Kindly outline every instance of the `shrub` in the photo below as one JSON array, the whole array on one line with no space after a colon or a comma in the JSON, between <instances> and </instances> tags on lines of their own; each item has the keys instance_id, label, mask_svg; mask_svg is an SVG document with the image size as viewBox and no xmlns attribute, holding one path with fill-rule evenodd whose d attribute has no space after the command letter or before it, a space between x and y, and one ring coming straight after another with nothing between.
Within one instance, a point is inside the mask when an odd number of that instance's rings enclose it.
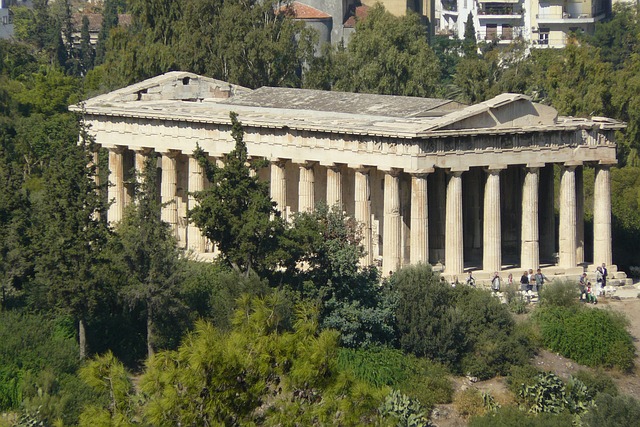
<instances>
[{"instance_id":1,"label":"shrub","mask_svg":"<svg viewBox=\"0 0 640 427\"><path fill-rule=\"evenodd\" d=\"M518 396L523 404L523 406L533 413L553 413L558 414L563 412L567 412L578 415L583 413L593 406L593 399L587 387L580 381L572 377L567 385L556 375L552 373L539 373L535 383L530 385L523 384L518 392Z\"/></svg>"},{"instance_id":2,"label":"shrub","mask_svg":"<svg viewBox=\"0 0 640 427\"><path fill-rule=\"evenodd\" d=\"M580 294L578 284L577 282L570 280L556 280L543 287L539 295L540 306L545 306L570 307L578 303Z\"/></svg>"},{"instance_id":3,"label":"shrub","mask_svg":"<svg viewBox=\"0 0 640 427\"><path fill-rule=\"evenodd\" d=\"M590 427L618 427L637 426L640 419L640 401L630 396L619 396L615 397L605 393L600 393L595 400L595 407L585 414L582 418L583 425Z\"/></svg>"},{"instance_id":4,"label":"shrub","mask_svg":"<svg viewBox=\"0 0 640 427\"><path fill-rule=\"evenodd\" d=\"M377 387L386 386L394 387L406 380L409 374L409 365L407 357L399 350L381 346L377 346L364 349L351 349L343 348L338 351L338 367L342 370L350 370L357 379L365 381Z\"/></svg>"},{"instance_id":5,"label":"shrub","mask_svg":"<svg viewBox=\"0 0 640 427\"><path fill-rule=\"evenodd\" d=\"M527 312L527 302L524 296L520 291L520 287L519 283L512 283L504 286L503 291L507 305L512 313L519 314L523 314Z\"/></svg>"},{"instance_id":6,"label":"shrub","mask_svg":"<svg viewBox=\"0 0 640 427\"><path fill-rule=\"evenodd\" d=\"M454 398L454 406L460 416L464 417L477 416L485 414L486 410L484 406L484 402L482 394L477 388L468 388L457 393Z\"/></svg>"},{"instance_id":7,"label":"shrub","mask_svg":"<svg viewBox=\"0 0 640 427\"><path fill-rule=\"evenodd\" d=\"M530 386L534 385L537 381L538 374L540 373L533 365L523 365L521 366L512 366L507 377L507 384L511 392L515 395L517 395L518 391L524 387Z\"/></svg>"},{"instance_id":8,"label":"shrub","mask_svg":"<svg viewBox=\"0 0 640 427\"><path fill-rule=\"evenodd\" d=\"M379 410L382 416L386 418L392 418L397 420L397 426L418 427L426 427L431 426L427 416L427 411L423 408L419 402L403 394L394 389L385 399Z\"/></svg>"},{"instance_id":9,"label":"shrub","mask_svg":"<svg viewBox=\"0 0 640 427\"><path fill-rule=\"evenodd\" d=\"M472 418L469 423L469 427L565 427L573 425L573 418L569 413L555 414L546 413L534 415L525 413L517 408L511 406L500 408L495 412L491 412L481 416L477 416Z\"/></svg>"},{"instance_id":10,"label":"shrub","mask_svg":"<svg viewBox=\"0 0 640 427\"><path fill-rule=\"evenodd\" d=\"M635 356L635 350L632 339L626 328L627 322L623 315L609 310L597 309L577 305L569 308L554 306L541 307L534 314L534 318L540 329L544 345L553 350L584 365L596 367L617 367L626 371L632 369Z\"/></svg>"},{"instance_id":11,"label":"shrub","mask_svg":"<svg viewBox=\"0 0 640 427\"><path fill-rule=\"evenodd\" d=\"M404 354L399 350L391 349L387 347L371 347L363 349L340 349L338 356L338 367L342 370L348 370L357 378L377 387L389 386L408 396L409 398L417 400L425 410L431 410L435 404L450 403L453 393L449 373L445 367L435 362L426 359Z\"/></svg>"},{"instance_id":12,"label":"shrub","mask_svg":"<svg viewBox=\"0 0 640 427\"><path fill-rule=\"evenodd\" d=\"M392 276L391 284L398 293L396 316L401 346L404 350L417 356L435 359L460 373L470 374L484 379L500 374L505 374L511 365L526 363L535 350L527 335L519 333L512 316L507 307L503 304L488 291L465 286L454 288L440 282L439 277L428 265L416 265L402 269Z\"/></svg>"},{"instance_id":13,"label":"shrub","mask_svg":"<svg viewBox=\"0 0 640 427\"><path fill-rule=\"evenodd\" d=\"M618 389L612 378L602 369L597 369L595 373L593 373L587 370L582 370L576 373L575 378L579 379L589 390L594 398L600 393L605 393L614 397L618 395Z\"/></svg>"}]
</instances>

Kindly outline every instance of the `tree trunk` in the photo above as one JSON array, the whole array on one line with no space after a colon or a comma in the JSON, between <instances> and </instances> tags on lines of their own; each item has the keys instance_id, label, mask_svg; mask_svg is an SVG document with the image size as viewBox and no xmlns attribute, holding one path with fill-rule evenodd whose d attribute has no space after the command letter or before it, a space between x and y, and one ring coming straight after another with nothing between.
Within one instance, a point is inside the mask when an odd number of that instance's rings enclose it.
<instances>
[{"instance_id":1,"label":"tree trunk","mask_svg":"<svg viewBox=\"0 0 640 427\"><path fill-rule=\"evenodd\" d=\"M86 334L85 324L83 319L79 319L78 324L79 345L80 359L83 360L86 358L87 351Z\"/></svg>"},{"instance_id":2,"label":"tree trunk","mask_svg":"<svg viewBox=\"0 0 640 427\"><path fill-rule=\"evenodd\" d=\"M154 353L154 344L153 346L154 336L152 316L153 314L152 312L152 308L149 306L147 309L147 344L148 358L152 357Z\"/></svg>"}]
</instances>

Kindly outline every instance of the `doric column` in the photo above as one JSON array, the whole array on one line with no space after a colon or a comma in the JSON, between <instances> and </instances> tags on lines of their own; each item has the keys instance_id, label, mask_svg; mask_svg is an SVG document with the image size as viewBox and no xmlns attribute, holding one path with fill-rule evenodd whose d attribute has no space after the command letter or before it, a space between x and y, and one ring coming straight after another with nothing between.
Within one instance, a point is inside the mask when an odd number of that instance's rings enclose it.
<instances>
[{"instance_id":1,"label":"doric column","mask_svg":"<svg viewBox=\"0 0 640 427\"><path fill-rule=\"evenodd\" d=\"M527 167L525 170L525 175L522 193L521 255L520 268L536 270L539 266L539 235L538 212L538 203L539 171L539 167Z\"/></svg>"},{"instance_id":2,"label":"doric column","mask_svg":"<svg viewBox=\"0 0 640 427\"><path fill-rule=\"evenodd\" d=\"M427 173L413 173L411 183L411 201L410 246L410 260L411 264L416 264L420 262L427 263L429 258L428 241L428 212Z\"/></svg>"},{"instance_id":3,"label":"doric column","mask_svg":"<svg viewBox=\"0 0 640 427\"><path fill-rule=\"evenodd\" d=\"M177 239L178 236L178 217L176 196L177 192L177 173L176 160L177 152L174 151L162 152L162 161L161 202L162 202L161 219L171 225Z\"/></svg>"},{"instance_id":4,"label":"doric column","mask_svg":"<svg viewBox=\"0 0 640 427\"><path fill-rule=\"evenodd\" d=\"M383 236L383 261L382 272L384 276L390 272L394 272L398 270L401 264L401 226L400 203L400 170L395 169L385 172L384 187L384 213Z\"/></svg>"},{"instance_id":5,"label":"doric column","mask_svg":"<svg viewBox=\"0 0 640 427\"><path fill-rule=\"evenodd\" d=\"M203 191L205 178L204 176L203 169L198 160L194 156L189 156L189 162L188 166L189 170L188 183L188 210L192 210L198 205L193 193ZM187 228L187 244L189 249L197 253L204 253L206 250L206 240L197 226L190 221Z\"/></svg>"},{"instance_id":6,"label":"doric column","mask_svg":"<svg viewBox=\"0 0 640 427\"><path fill-rule=\"evenodd\" d=\"M603 164L596 167L595 173L594 196L594 257L593 261L595 265L600 265L604 263L608 266L612 264L612 246L611 223L611 196L610 173L610 165Z\"/></svg>"},{"instance_id":7,"label":"doric column","mask_svg":"<svg viewBox=\"0 0 640 427\"><path fill-rule=\"evenodd\" d=\"M541 190L539 224L540 236L539 240L540 252L540 257L546 260L552 260L556 250L555 219L555 209L554 204L555 200L554 191L554 164L547 164L540 172L540 182Z\"/></svg>"},{"instance_id":8,"label":"doric column","mask_svg":"<svg viewBox=\"0 0 640 427\"><path fill-rule=\"evenodd\" d=\"M145 165L148 158L153 151L152 149L148 148L135 149L135 158L134 163L136 178L139 186L142 183L145 171Z\"/></svg>"},{"instance_id":9,"label":"doric column","mask_svg":"<svg viewBox=\"0 0 640 427\"><path fill-rule=\"evenodd\" d=\"M326 166L327 170L326 199L327 206L331 208L332 207L336 206L340 209L342 209L342 176L340 168L334 164Z\"/></svg>"},{"instance_id":10,"label":"doric column","mask_svg":"<svg viewBox=\"0 0 640 427\"><path fill-rule=\"evenodd\" d=\"M355 208L354 217L357 222L362 225L362 244L364 248L365 254L360 261L362 266L367 266L373 264L372 241L371 216L370 183L370 169L362 166L351 166L355 172L355 192L354 196L355 204Z\"/></svg>"},{"instance_id":11,"label":"doric column","mask_svg":"<svg viewBox=\"0 0 640 427\"><path fill-rule=\"evenodd\" d=\"M575 170L576 192L576 264L582 264L584 261L584 195L583 172L583 166L578 166Z\"/></svg>"},{"instance_id":12,"label":"doric column","mask_svg":"<svg viewBox=\"0 0 640 427\"><path fill-rule=\"evenodd\" d=\"M446 196L445 257L445 271L449 274L458 274L464 271L463 231L462 194L462 171L452 171L449 175L446 192Z\"/></svg>"},{"instance_id":13,"label":"doric column","mask_svg":"<svg viewBox=\"0 0 640 427\"><path fill-rule=\"evenodd\" d=\"M271 171L270 182L270 187L271 199L277 204L277 209L281 211L283 218L286 212L286 207L287 203L286 199L287 189L285 164L286 166L286 160L280 159L271 160L270 173Z\"/></svg>"},{"instance_id":14,"label":"doric column","mask_svg":"<svg viewBox=\"0 0 640 427\"><path fill-rule=\"evenodd\" d=\"M484 192L484 211L483 234L483 270L491 272L496 271L500 271L502 262L501 255L501 224L500 183L500 171L505 167L490 167L486 170L487 176Z\"/></svg>"},{"instance_id":15,"label":"doric column","mask_svg":"<svg viewBox=\"0 0 640 427\"><path fill-rule=\"evenodd\" d=\"M560 216L559 239L559 265L566 268L571 268L576 266L576 200L575 177L575 165L563 165L560 187Z\"/></svg>"},{"instance_id":16,"label":"doric column","mask_svg":"<svg viewBox=\"0 0 640 427\"><path fill-rule=\"evenodd\" d=\"M108 209L107 217L108 223L115 223L121 221L123 217L125 204L125 196L123 155L124 147L117 146L109 149L109 178L110 184L108 188L108 198L111 204Z\"/></svg>"},{"instance_id":17,"label":"doric column","mask_svg":"<svg viewBox=\"0 0 640 427\"><path fill-rule=\"evenodd\" d=\"M299 200L298 203L298 212L309 212L314 210L315 198L315 194L314 190L315 186L315 176L313 167L315 163L313 162L301 161L303 162L298 162L300 174L299 176L298 195Z\"/></svg>"}]
</instances>

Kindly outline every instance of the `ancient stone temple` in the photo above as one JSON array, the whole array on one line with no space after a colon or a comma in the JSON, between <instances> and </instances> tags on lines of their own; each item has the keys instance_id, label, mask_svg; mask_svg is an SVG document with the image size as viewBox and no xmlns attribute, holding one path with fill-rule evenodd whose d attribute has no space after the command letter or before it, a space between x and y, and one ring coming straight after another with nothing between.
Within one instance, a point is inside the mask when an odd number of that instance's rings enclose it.
<instances>
[{"instance_id":1,"label":"ancient stone temple","mask_svg":"<svg viewBox=\"0 0 640 427\"><path fill-rule=\"evenodd\" d=\"M449 277L470 269L479 270L478 274L543 267L553 273L578 274L592 263L606 263L615 275L612 263L610 169L616 162L615 130L625 126L615 120L597 117L586 119L558 116L557 111L517 94L503 94L472 107L448 100L265 87L253 90L185 72L171 72L89 100L71 109L83 112L97 143L109 150L110 198L108 221L119 222L133 192L128 182L147 156L157 156L164 218L173 227L180 245L202 254L214 249L188 220L187 211L195 202L190 193L209 185L192 155L197 143L213 159L221 160L235 146L230 134L229 111L236 112L245 129L245 139L250 157L268 159L271 166L259 172L259 177L270 182L271 196L284 215L311 209L320 202L339 206L362 224L367 255L362 263L378 263L385 274L410 263L427 262L442 268ZM594 168L593 240L585 243L583 168ZM559 174L559 225L554 218L554 173Z\"/></svg>"}]
</instances>

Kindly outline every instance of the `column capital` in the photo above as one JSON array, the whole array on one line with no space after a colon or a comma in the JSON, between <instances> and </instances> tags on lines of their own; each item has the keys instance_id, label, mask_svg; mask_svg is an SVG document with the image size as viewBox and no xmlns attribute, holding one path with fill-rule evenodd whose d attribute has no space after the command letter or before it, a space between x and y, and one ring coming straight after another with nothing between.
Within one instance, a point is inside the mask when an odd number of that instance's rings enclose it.
<instances>
[{"instance_id":1,"label":"column capital","mask_svg":"<svg viewBox=\"0 0 640 427\"><path fill-rule=\"evenodd\" d=\"M390 167L378 167L379 170L383 171L387 175L389 175L393 177L398 177L403 171L404 170L400 168Z\"/></svg>"},{"instance_id":2,"label":"column capital","mask_svg":"<svg viewBox=\"0 0 640 427\"><path fill-rule=\"evenodd\" d=\"M563 167L570 169L574 169L579 166L582 166L583 162L581 161L568 161L563 164Z\"/></svg>"},{"instance_id":3,"label":"column capital","mask_svg":"<svg viewBox=\"0 0 640 427\"><path fill-rule=\"evenodd\" d=\"M499 172L503 170L507 169L507 165L501 164L492 164L494 165L489 165L484 168L485 172L491 173L495 172Z\"/></svg>"},{"instance_id":4,"label":"column capital","mask_svg":"<svg viewBox=\"0 0 640 427\"><path fill-rule=\"evenodd\" d=\"M110 151L118 154L122 154L127 148L126 146L118 145L103 145L103 147L108 149Z\"/></svg>"},{"instance_id":5,"label":"column capital","mask_svg":"<svg viewBox=\"0 0 640 427\"><path fill-rule=\"evenodd\" d=\"M161 155L164 156L171 158L174 158L181 154L181 152L182 151L178 150L169 149L167 150L160 151Z\"/></svg>"},{"instance_id":6,"label":"column capital","mask_svg":"<svg viewBox=\"0 0 640 427\"><path fill-rule=\"evenodd\" d=\"M428 175L435 172L435 168L431 167L433 168L418 169L414 170L406 170L404 171L412 176L423 177L429 176Z\"/></svg>"},{"instance_id":7,"label":"column capital","mask_svg":"<svg viewBox=\"0 0 640 427\"><path fill-rule=\"evenodd\" d=\"M368 174L372 168L373 167L365 165L359 164L348 164L347 167L354 170L359 173Z\"/></svg>"},{"instance_id":8,"label":"column capital","mask_svg":"<svg viewBox=\"0 0 640 427\"><path fill-rule=\"evenodd\" d=\"M545 167L547 165L544 163L534 162L532 163L527 163L525 166L525 168L532 169L540 169Z\"/></svg>"},{"instance_id":9,"label":"column capital","mask_svg":"<svg viewBox=\"0 0 640 427\"><path fill-rule=\"evenodd\" d=\"M285 165L289 160L289 159L275 157L275 158L268 159L270 163L275 165L279 167L284 167Z\"/></svg>"},{"instance_id":10,"label":"column capital","mask_svg":"<svg viewBox=\"0 0 640 427\"><path fill-rule=\"evenodd\" d=\"M461 177L463 173L467 171L468 170L451 170L453 169L446 171L446 174L449 175L457 177Z\"/></svg>"},{"instance_id":11,"label":"column capital","mask_svg":"<svg viewBox=\"0 0 640 427\"><path fill-rule=\"evenodd\" d=\"M313 168L318 162L314 161L305 160L297 159L292 159L291 162L298 165L298 166L302 168L309 169Z\"/></svg>"},{"instance_id":12,"label":"column capital","mask_svg":"<svg viewBox=\"0 0 640 427\"><path fill-rule=\"evenodd\" d=\"M617 161L609 160L600 160L597 164L598 167L603 169L605 168L609 168L617 165Z\"/></svg>"},{"instance_id":13,"label":"column capital","mask_svg":"<svg viewBox=\"0 0 640 427\"><path fill-rule=\"evenodd\" d=\"M154 152L154 149L149 147L130 147L130 149L134 151L136 154L147 155L148 155Z\"/></svg>"}]
</instances>

